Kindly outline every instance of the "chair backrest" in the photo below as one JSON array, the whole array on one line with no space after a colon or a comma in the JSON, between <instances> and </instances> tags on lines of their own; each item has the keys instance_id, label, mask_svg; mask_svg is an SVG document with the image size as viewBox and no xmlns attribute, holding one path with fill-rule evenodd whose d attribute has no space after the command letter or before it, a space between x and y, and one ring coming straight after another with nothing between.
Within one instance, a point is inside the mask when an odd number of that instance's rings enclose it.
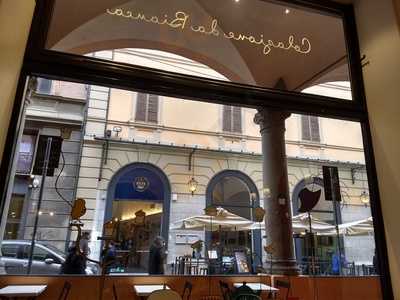
<instances>
[{"instance_id":1,"label":"chair backrest","mask_svg":"<svg viewBox=\"0 0 400 300\"><path fill-rule=\"evenodd\" d=\"M231 298L234 299L238 298L241 295L248 295L250 294L257 295L255 291L253 291L249 286L248 287L244 281L243 285L240 286L235 289L234 290L231 295Z\"/></svg>"},{"instance_id":2,"label":"chair backrest","mask_svg":"<svg viewBox=\"0 0 400 300\"><path fill-rule=\"evenodd\" d=\"M153 292L148 296L147 300L182 300L181 296L176 292L172 290L168 290L162 289L164 290L157 290Z\"/></svg>"},{"instance_id":3,"label":"chair backrest","mask_svg":"<svg viewBox=\"0 0 400 300\"><path fill-rule=\"evenodd\" d=\"M287 289L287 290L286 294L285 299L288 299L290 291L290 286L291 288L290 282L285 281L281 280L276 280L276 287L280 289L284 289L283 288Z\"/></svg>"},{"instance_id":4,"label":"chair backrest","mask_svg":"<svg viewBox=\"0 0 400 300\"><path fill-rule=\"evenodd\" d=\"M260 300L262 299L258 296L254 294L239 294L241 295L237 295L233 300Z\"/></svg>"},{"instance_id":5,"label":"chair backrest","mask_svg":"<svg viewBox=\"0 0 400 300\"><path fill-rule=\"evenodd\" d=\"M186 280L182 294L182 299L190 300L188 299L190 299L193 286L191 282L187 281Z\"/></svg>"},{"instance_id":6,"label":"chair backrest","mask_svg":"<svg viewBox=\"0 0 400 300\"><path fill-rule=\"evenodd\" d=\"M58 298L58 300L67 300L71 287L72 286L70 282L66 281L64 284L60 294Z\"/></svg>"},{"instance_id":7,"label":"chair backrest","mask_svg":"<svg viewBox=\"0 0 400 300\"><path fill-rule=\"evenodd\" d=\"M222 295L224 300L230 300L231 298L231 291L228 284L222 281L219 281L219 284L221 292Z\"/></svg>"}]
</instances>

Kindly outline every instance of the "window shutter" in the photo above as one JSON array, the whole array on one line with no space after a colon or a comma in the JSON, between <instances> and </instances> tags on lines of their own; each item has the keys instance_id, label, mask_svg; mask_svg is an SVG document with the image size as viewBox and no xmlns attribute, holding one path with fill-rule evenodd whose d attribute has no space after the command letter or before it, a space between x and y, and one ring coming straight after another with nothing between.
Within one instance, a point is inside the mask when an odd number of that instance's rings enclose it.
<instances>
[{"instance_id":1,"label":"window shutter","mask_svg":"<svg viewBox=\"0 0 400 300\"><path fill-rule=\"evenodd\" d=\"M302 136L302 140L305 140L309 141L311 140L310 125L309 123L310 117L311 116L301 115L301 120Z\"/></svg>"},{"instance_id":2,"label":"window shutter","mask_svg":"<svg viewBox=\"0 0 400 300\"><path fill-rule=\"evenodd\" d=\"M241 133L242 131L242 124L241 111L241 107L232 107L233 113L232 111L233 122L233 126L232 131L236 133Z\"/></svg>"},{"instance_id":3,"label":"window shutter","mask_svg":"<svg viewBox=\"0 0 400 300\"><path fill-rule=\"evenodd\" d=\"M312 116L310 116L310 122L311 136L311 140L315 142L320 142L320 137L319 122L318 117Z\"/></svg>"},{"instance_id":4,"label":"window shutter","mask_svg":"<svg viewBox=\"0 0 400 300\"><path fill-rule=\"evenodd\" d=\"M233 107L224 105L223 108L223 131L227 131L230 132L232 128L231 123L232 125L232 108Z\"/></svg>"},{"instance_id":5,"label":"window shutter","mask_svg":"<svg viewBox=\"0 0 400 300\"><path fill-rule=\"evenodd\" d=\"M153 123L158 123L158 104L159 100L157 95L155 95L149 94L148 101L148 117L147 121Z\"/></svg>"},{"instance_id":6,"label":"window shutter","mask_svg":"<svg viewBox=\"0 0 400 300\"><path fill-rule=\"evenodd\" d=\"M138 93L137 96L136 112L135 119L137 121L146 122L146 118L147 102L147 95L142 93Z\"/></svg>"}]
</instances>

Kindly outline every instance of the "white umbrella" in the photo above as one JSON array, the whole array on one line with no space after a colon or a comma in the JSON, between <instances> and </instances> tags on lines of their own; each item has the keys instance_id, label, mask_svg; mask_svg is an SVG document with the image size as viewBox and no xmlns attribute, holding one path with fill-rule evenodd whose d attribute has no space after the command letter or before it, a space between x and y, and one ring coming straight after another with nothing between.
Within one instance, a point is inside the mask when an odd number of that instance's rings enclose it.
<instances>
[{"instance_id":1,"label":"white umbrella","mask_svg":"<svg viewBox=\"0 0 400 300\"><path fill-rule=\"evenodd\" d=\"M374 232L373 223L373 219L374 218L370 217L369 218L361 220L351 222L342 224L339 225L339 229L340 233L349 236L366 235L371 234Z\"/></svg>"},{"instance_id":2,"label":"white umbrella","mask_svg":"<svg viewBox=\"0 0 400 300\"><path fill-rule=\"evenodd\" d=\"M310 230L310 226L308 214L307 213L303 213L292 217L292 229L294 233L303 233L307 230L308 231ZM311 216L311 228L314 234L325 234L329 233L334 230L335 230L335 226L320 220Z\"/></svg>"},{"instance_id":3,"label":"white umbrella","mask_svg":"<svg viewBox=\"0 0 400 300\"><path fill-rule=\"evenodd\" d=\"M254 222L243 217L238 216L218 206L216 216L200 215L190 217L174 222L170 229L175 230L185 230L216 231L220 230L225 231L239 231L248 230L259 229L259 224L257 228L258 223Z\"/></svg>"},{"instance_id":4,"label":"white umbrella","mask_svg":"<svg viewBox=\"0 0 400 300\"><path fill-rule=\"evenodd\" d=\"M368 217L370 218L350 222L341 224L339 224L339 234L349 236L365 235L372 234L374 230L373 227L373 221L372 217ZM314 234L321 235L336 235L337 233L335 226L325 222L313 217L311 217L312 230ZM308 215L306 213L297 215L292 218L292 227L294 233L301 233L306 231L304 230L309 230L309 222Z\"/></svg>"}]
</instances>

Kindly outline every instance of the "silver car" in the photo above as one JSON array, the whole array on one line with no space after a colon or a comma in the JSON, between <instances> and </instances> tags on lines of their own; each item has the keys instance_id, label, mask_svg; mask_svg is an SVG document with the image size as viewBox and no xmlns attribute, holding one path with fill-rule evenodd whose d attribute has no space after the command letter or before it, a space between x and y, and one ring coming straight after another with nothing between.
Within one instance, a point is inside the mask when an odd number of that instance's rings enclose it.
<instances>
[{"instance_id":1,"label":"silver car","mask_svg":"<svg viewBox=\"0 0 400 300\"><path fill-rule=\"evenodd\" d=\"M1 251L2 255L1 260L7 274L27 274L28 263L30 250L30 241L16 240L3 240L1 247ZM37 242L34 249L32 263L31 274L60 274L61 266L64 262L66 258L66 254L55 247L51 245ZM87 265L86 272L87 275L93 275L98 274L98 270L97 265L89 262Z\"/></svg>"}]
</instances>

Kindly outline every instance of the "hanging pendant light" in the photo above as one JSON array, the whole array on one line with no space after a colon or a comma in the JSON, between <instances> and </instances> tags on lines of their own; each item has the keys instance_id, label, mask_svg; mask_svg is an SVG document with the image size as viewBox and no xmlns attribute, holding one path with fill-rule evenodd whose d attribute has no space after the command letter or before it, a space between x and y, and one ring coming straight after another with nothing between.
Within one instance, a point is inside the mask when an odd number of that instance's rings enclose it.
<instances>
[{"instance_id":1,"label":"hanging pendant light","mask_svg":"<svg viewBox=\"0 0 400 300\"><path fill-rule=\"evenodd\" d=\"M369 196L366 190L363 190L361 194L360 195L360 199L361 203L362 203L366 206L368 205L370 201Z\"/></svg>"},{"instance_id":2,"label":"hanging pendant light","mask_svg":"<svg viewBox=\"0 0 400 300\"><path fill-rule=\"evenodd\" d=\"M192 172L192 176L188 183L189 191L190 191L192 196L193 196L197 189L198 185L198 183L194 177L194 159L195 161L194 154L195 150L193 150L190 155L189 158L189 171L191 168Z\"/></svg>"},{"instance_id":3,"label":"hanging pendant light","mask_svg":"<svg viewBox=\"0 0 400 300\"><path fill-rule=\"evenodd\" d=\"M194 177L193 177L189 180L188 184L189 188L189 190L193 196L196 191L198 186L198 182L196 181Z\"/></svg>"},{"instance_id":4,"label":"hanging pendant light","mask_svg":"<svg viewBox=\"0 0 400 300\"><path fill-rule=\"evenodd\" d=\"M365 189L365 185L364 174L362 174L362 182L363 190L360 195L360 199L361 203L365 205L366 207L370 202L370 198L366 188ZM365 179L368 180L368 179L369 178Z\"/></svg>"}]
</instances>

